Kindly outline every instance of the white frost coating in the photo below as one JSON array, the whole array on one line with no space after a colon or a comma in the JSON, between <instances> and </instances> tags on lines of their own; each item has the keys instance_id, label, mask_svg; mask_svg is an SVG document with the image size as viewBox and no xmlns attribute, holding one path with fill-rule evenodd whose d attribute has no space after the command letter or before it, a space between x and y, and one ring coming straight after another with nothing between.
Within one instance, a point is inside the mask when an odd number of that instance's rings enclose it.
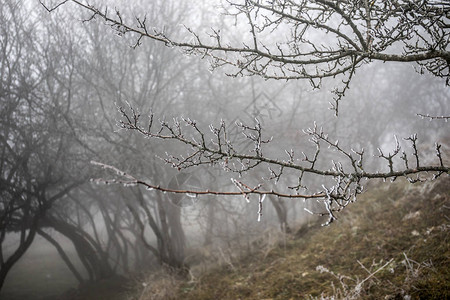
<instances>
[{"instance_id":1,"label":"white frost coating","mask_svg":"<svg viewBox=\"0 0 450 300\"><path fill-rule=\"evenodd\" d=\"M310 210L308 208L304 208L305 211L313 215L314 213Z\"/></svg>"},{"instance_id":2,"label":"white frost coating","mask_svg":"<svg viewBox=\"0 0 450 300\"><path fill-rule=\"evenodd\" d=\"M258 217L257 221L259 222L261 221L263 205L262 203L264 200L266 196L266 194L262 195L259 196L258 211Z\"/></svg>"},{"instance_id":3,"label":"white frost coating","mask_svg":"<svg viewBox=\"0 0 450 300\"><path fill-rule=\"evenodd\" d=\"M247 202L248 203L250 202L249 195L246 193L245 188L242 183L233 178L230 178L233 184L242 192L243 196Z\"/></svg>"},{"instance_id":4,"label":"white frost coating","mask_svg":"<svg viewBox=\"0 0 450 300\"><path fill-rule=\"evenodd\" d=\"M265 194L260 197L260 201L261 203L265 200L266 196L266 194Z\"/></svg>"}]
</instances>

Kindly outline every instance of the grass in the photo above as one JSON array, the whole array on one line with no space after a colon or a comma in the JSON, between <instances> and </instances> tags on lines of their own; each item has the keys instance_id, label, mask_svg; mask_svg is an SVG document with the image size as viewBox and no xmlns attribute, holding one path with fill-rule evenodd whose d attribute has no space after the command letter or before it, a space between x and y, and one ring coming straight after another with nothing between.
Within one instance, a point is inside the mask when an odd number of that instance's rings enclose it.
<instances>
[{"instance_id":1,"label":"grass","mask_svg":"<svg viewBox=\"0 0 450 300\"><path fill-rule=\"evenodd\" d=\"M432 183L411 185L401 182L374 188L339 216L339 220L331 226L322 228L316 225L311 228L302 228L283 245L274 248L269 252L260 251L233 263L233 268L223 266L207 272L194 281L189 282L178 281L178 293L165 297L173 299L446 299L450 298L450 271L449 204L450 179L444 178Z\"/></svg>"}]
</instances>

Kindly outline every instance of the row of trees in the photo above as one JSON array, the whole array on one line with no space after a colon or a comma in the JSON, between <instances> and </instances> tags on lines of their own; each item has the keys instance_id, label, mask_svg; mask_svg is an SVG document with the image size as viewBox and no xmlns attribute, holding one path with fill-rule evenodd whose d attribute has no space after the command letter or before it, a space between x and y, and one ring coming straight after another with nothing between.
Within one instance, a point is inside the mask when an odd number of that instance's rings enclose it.
<instances>
[{"instance_id":1,"label":"row of trees","mask_svg":"<svg viewBox=\"0 0 450 300\"><path fill-rule=\"evenodd\" d=\"M366 179L406 176L412 181L421 180L424 172L429 171L438 176L449 172L442 146L422 150L414 135L409 140L413 150L402 153L392 140L395 132L404 137L418 131L419 136L448 142L442 123L422 121L415 113L434 114L448 111L448 89L445 85L448 33L442 30L447 24L438 12L446 12L446 5L426 4L417 9L406 2L390 1L399 7L377 23L376 19L390 8L379 2L349 1L338 4L327 1L250 1L231 3L228 13L211 24L212 10L182 1L154 1L146 17L134 19L137 23L127 23L133 11L116 11L112 17L105 9L74 1L41 5L25 1L2 1L0 6L1 56L0 108L2 116L0 130L0 289L8 273L39 235L55 246L67 266L80 283L98 280L120 274L150 269L161 264L186 272L188 267L186 248L196 243L216 247L243 241L235 235L245 230L247 244L254 231L262 230L256 219L268 224L274 220L285 232L289 231L293 216L304 217L297 211L300 204L327 217L327 223L360 192ZM390 29L392 38L409 45L396 61L410 61L419 54L424 67L445 80L414 74L405 63L393 65L366 64L394 45L383 32ZM228 64L235 75L255 74L264 77L307 77L308 82L268 82L253 78L228 78L218 72L210 73L203 62L167 48L165 44L211 57L214 67ZM336 86L335 101L347 94L339 109L339 119L323 112L332 97L326 89L311 91L308 83L320 84ZM228 17L246 21L250 29L241 46L234 46L233 30L241 30L243 26L229 27ZM427 46L412 48L410 36L423 39L422 30L428 21L433 50L426 50ZM73 245L81 265L75 263L62 245L60 236L67 238ZM178 23L193 24L189 31L195 37L191 43L176 42L185 39ZM268 29L291 34L290 39L281 45L268 34ZM338 37L318 45L310 29ZM206 26L221 27L222 31L214 30L209 45L199 33ZM395 17L402 18L400 12L407 11L403 27L386 28ZM77 22L79 5L87 10L81 17L100 21ZM427 13L422 25L410 18L420 12ZM167 24L164 32L150 29L149 24ZM348 78L326 79L339 69ZM438 154L428 164L426 151ZM119 183L125 185L101 186L94 183ZM309 199L306 204L288 198ZM135 2L135 9L149 4ZM117 38L104 22L123 38ZM399 34L411 26L407 36ZM358 68L365 71L353 76ZM106 176L102 168L113 173Z\"/></svg>"},{"instance_id":2,"label":"row of trees","mask_svg":"<svg viewBox=\"0 0 450 300\"><path fill-rule=\"evenodd\" d=\"M164 46L153 43L143 46L142 51L134 51L126 44L119 42L99 24L86 24L82 27L66 22L74 11L62 12L50 15L39 5L21 1L3 1L1 7L1 113L1 184L0 219L1 225L0 286L4 284L7 274L28 250L38 234L54 246L79 283L99 280L119 274L147 270L161 264L186 272L186 239L184 225L200 228L206 235L195 234L200 243L210 244L218 234L231 237L243 222L236 221L238 215L247 213L231 204L222 206L201 199L195 210L182 211L186 198L150 193L144 189L102 188L89 181L99 175L97 167L91 167L91 161L115 162L119 167L157 182L170 182L177 189L180 185L207 179L214 184L214 177L196 175L188 181L177 173L164 170L162 162L154 161L154 154L174 148L158 145L118 130L116 123L118 115L116 104L128 100L143 111L156 110L170 115L174 108L182 107L188 113L214 119L224 108L220 102L211 110L204 104L211 99L242 98L245 93L238 89L231 91L223 85L220 77L209 77L205 66L166 50ZM151 18L162 20L179 19L188 15L185 7L173 7L171 3L162 2ZM63 243L64 239L71 242L81 265L74 261ZM230 217L216 217L218 210L228 210Z\"/></svg>"}]
</instances>

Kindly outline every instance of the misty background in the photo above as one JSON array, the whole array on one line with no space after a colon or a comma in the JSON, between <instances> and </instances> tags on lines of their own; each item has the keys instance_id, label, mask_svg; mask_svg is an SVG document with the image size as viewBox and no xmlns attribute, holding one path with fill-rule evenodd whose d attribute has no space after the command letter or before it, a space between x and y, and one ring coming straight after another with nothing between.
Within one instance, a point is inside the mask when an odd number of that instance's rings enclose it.
<instances>
[{"instance_id":1,"label":"misty background","mask_svg":"<svg viewBox=\"0 0 450 300\"><path fill-rule=\"evenodd\" d=\"M117 107L132 105L143 117L153 113L156 119L171 121L175 118L185 117L194 120L207 132L210 124L217 126L224 120L239 143L236 123L254 124L255 118L261 123L264 137L274 139L265 147L265 156L286 159L286 151L314 153L316 147L302 130L316 124L346 148L365 149L367 163L374 171L387 169L377 158L378 147L387 152L395 148L395 135L403 146L408 144L402 139L417 133L420 149L433 156L435 142L449 145L448 129L440 122L430 122L419 117L417 113L435 115L449 111L449 90L444 81L427 74L418 74L413 64L373 62L358 69L340 106L338 119L328 108L333 95L329 92L341 79L325 79L320 89L315 89L306 81L284 81L266 80L256 77L230 77L226 67L211 71L207 60L185 55L158 42L144 39L138 48L132 36L122 37L98 20L79 22L88 16L71 4L49 14L37 1L0 0L0 175L0 224L2 264L13 256L20 256L12 266L1 266L1 299L36 299L36 292L43 297L60 293L84 283L156 270L164 266L200 272L213 263L226 263L231 257L251 253L258 237L287 234L293 227L321 217L308 214L303 208L321 212L322 203L312 200L289 200L268 197L264 203L262 220L258 222L258 198L247 201L242 197L174 195L119 185L98 185L90 179L115 177L90 161L95 161L114 166L152 184L180 189L236 190L230 179L239 177L216 167L205 166L178 171L162 160L167 154L183 154L190 150L171 142L161 142L120 128L117 123L121 117ZM155 1L108 2L119 7L124 17L146 12L147 23L183 39L184 24L198 32L207 32L211 27L222 28L229 40L242 38L246 34L226 16L218 14L219 1ZM247 182L256 184L269 176L267 168L256 168L247 174ZM285 187L295 185L298 176L294 172L276 184ZM328 169L335 154L324 148L325 158L319 164ZM305 179L312 192L324 183L312 176ZM275 186L275 182L264 181L268 191ZM238 146L245 151L252 146L243 143Z\"/></svg>"}]
</instances>

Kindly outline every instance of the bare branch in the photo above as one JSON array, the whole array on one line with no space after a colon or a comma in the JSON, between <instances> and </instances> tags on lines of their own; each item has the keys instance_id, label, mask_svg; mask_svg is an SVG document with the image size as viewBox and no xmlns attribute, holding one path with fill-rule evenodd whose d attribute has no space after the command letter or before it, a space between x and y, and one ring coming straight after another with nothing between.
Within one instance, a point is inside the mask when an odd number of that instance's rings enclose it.
<instances>
[{"instance_id":1,"label":"bare branch","mask_svg":"<svg viewBox=\"0 0 450 300\"><path fill-rule=\"evenodd\" d=\"M388 172L370 171L364 160L364 150L347 150L316 125L304 131L316 149L313 155L309 156L302 152L303 158L297 159L293 150L285 151L288 160L275 159L264 154L264 150L272 140L265 138L260 121L255 120L255 125L251 126L237 122L236 127L243 134L232 143L229 138L230 134L225 121L221 119L220 126L209 125L209 132L204 132L196 121L189 119L175 120L171 123L165 121L155 122L153 114L149 116L149 125L144 128L141 124L140 114L129 105L128 109L117 107L122 116L118 123L121 128L135 131L148 138L176 141L190 149L187 155L168 155L162 159L176 169L181 170L202 165L219 166L227 171L241 175L251 171L262 165L266 166L269 173L268 179L277 182L284 176L286 169L299 172L298 185L287 189L296 191L295 193L264 189L264 182L252 187L241 180L231 179L238 191L175 189L164 187L140 180L112 166L94 162L94 164L114 172L125 179L96 179L94 182L108 184L122 184L126 186L142 185L148 189L162 192L180 194L203 195L241 196L249 202L252 195L257 195L259 199L258 219L262 213L262 202L265 195L294 199L316 199L322 201L326 212L317 214L328 217L327 226L334 221L337 213L356 200L363 190L362 180L379 179L389 179L394 180L399 177L406 177L410 182L423 181L418 175L425 173L433 174L433 179L450 172L450 168L444 164L440 145L436 145L437 164L424 166L420 165L420 159L416 134L404 140L411 141L413 151L412 156L417 163L413 169L408 164L409 160L406 152L401 150L400 143L395 136L395 149L387 154L379 148L379 158L387 162ZM303 187L302 181L305 174L321 175L324 180L333 179L334 185L324 184L315 192L306 194L298 193L299 189ZM335 152L330 168L319 168L317 162L328 158L321 150L322 145ZM236 144L245 141L251 145L248 149L238 150ZM404 162L404 168L394 168L395 159ZM417 176L414 180L411 176Z\"/></svg>"},{"instance_id":2,"label":"bare branch","mask_svg":"<svg viewBox=\"0 0 450 300\"><path fill-rule=\"evenodd\" d=\"M413 1L397 0L388 2L379 0L371 1L346 1L312 0L291 1L287 0L239 1L228 1L228 6L224 8L228 14L237 18L240 14L246 18L250 34L250 45L244 37L240 44L233 45L225 39L225 35L219 29L212 29L212 33L205 37L189 28L185 28L192 37L192 42L183 42L167 36L163 31L148 27L146 18L137 17L133 20L125 20L117 9L111 14L107 8L101 9L83 1L70 0L92 14L88 21L98 17L120 35L132 34L136 36L136 41L133 47L138 47L144 37L161 42L168 46L181 48L187 54L192 54L211 58L212 68L228 65L236 70L230 76L256 75L268 79L308 79L313 88L317 88L323 78L343 76L342 87L337 87L334 92L336 96L332 109L338 112L338 104L348 88L357 68L373 60L403 62L417 62L421 69L425 69L434 75L445 79L448 85L450 78L450 54L449 50L450 36L448 20L449 6L442 3L426 1L419 4ZM65 0L47 11L52 11L69 1ZM283 36L284 40L270 39L272 37Z\"/></svg>"},{"instance_id":3,"label":"bare branch","mask_svg":"<svg viewBox=\"0 0 450 300\"><path fill-rule=\"evenodd\" d=\"M417 114L417 116L421 117L423 119L427 118L431 121L432 120L444 120L446 123L450 118L450 116L433 116L429 114Z\"/></svg>"}]
</instances>

